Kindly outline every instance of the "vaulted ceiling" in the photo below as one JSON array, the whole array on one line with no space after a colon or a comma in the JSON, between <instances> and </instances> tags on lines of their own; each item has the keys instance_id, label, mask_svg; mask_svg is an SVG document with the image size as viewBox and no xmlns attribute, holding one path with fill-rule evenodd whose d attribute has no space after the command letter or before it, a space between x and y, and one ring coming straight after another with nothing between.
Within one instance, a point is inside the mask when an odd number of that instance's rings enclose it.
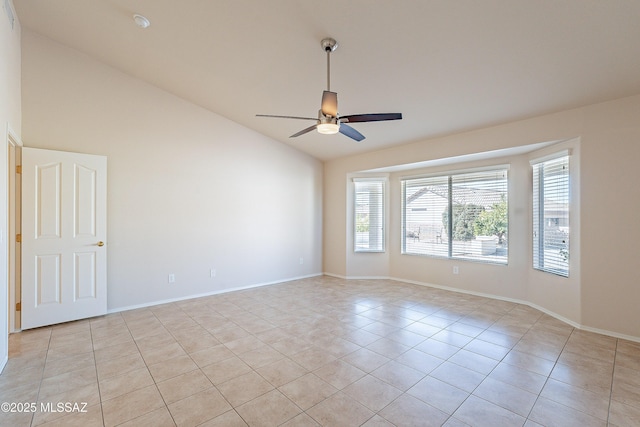
<instances>
[{"instance_id":1,"label":"vaulted ceiling","mask_svg":"<svg viewBox=\"0 0 640 427\"><path fill-rule=\"evenodd\" d=\"M491 125L640 93L640 0L547 0L525 1L501 0L350 0L346 1L268 0L18 0L13 2L22 26L81 52L265 135L295 147L320 159L330 159ZM312 124L304 121L255 117L257 113L316 117L326 82L326 58L319 41L328 36L338 39L339 47L331 56L331 89L338 92L340 114L402 112L402 121L352 124L367 137L360 144L342 135L321 135L314 131L294 139L288 136ZM152 24L145 30L138 28L132 19L134 12L146 16Z\"/></svg>"}]
</instances>

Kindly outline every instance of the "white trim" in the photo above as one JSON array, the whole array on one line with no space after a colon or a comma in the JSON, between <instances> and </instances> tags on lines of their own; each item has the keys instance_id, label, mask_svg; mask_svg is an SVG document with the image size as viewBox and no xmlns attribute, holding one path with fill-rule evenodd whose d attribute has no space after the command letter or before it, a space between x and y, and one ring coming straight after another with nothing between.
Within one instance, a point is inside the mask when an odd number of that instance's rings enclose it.
<instances>
[{"instance_id":1,"label":"white trim","mask_svg":"<svg viewBox=\"0 0 640 427\"><path fill-rule=\"evenodd\" d=\"M566 141L567 140L553 140L548 141L494 150L434 159L391 166L383 167L360 171L368 173L377 173L382 172L393 173L413 170L447 166L453 166L464 163L483 161L516 156L526 154L543 149L549 146Z\"/></svg>"},{"instance_id":2,"label":"white trim","mask_svg":"<svg viewBox=\"0 0 640 427\"><path fill-rule=\"evenodd\" d=\"M566 149L541 157L529 160L530 165L532 166L545 162L557 159L563 157L572 155L571 154L571 149Z\"/></svg>"},{"instance_id":3,"label":"white trim","mask_svg":"<svg viewBox=\"0 0 640 427\"><path fill-rule=\"evenodd\" d=\"M396 280L386 276L344 276L332 273L326 272L323 275L335 278L337 278L345 280Z\"/></svg>"},{"instance_id":4,"label":"white trim","mask_svg":"<svg viewBox=\"0 0 640 427\"><path fill-rule=\"evenodd\" d=\"M0 236L7 236L2 240L6 245L6 257L3 261L5 264L5 274L4 283L6 283L6 299L1 303L5 306L0 311L5 318L6 324L6 328L0 332L1 338L3 341L3 347L7 350L0 355L2 359L0 363L0 373L4 369L8 361L9 343L9 333L15 329L14 325L15 317L15 299L14 297L15 289L9 289L11 285L9 278L9 262L12 257L10 255L16 251L15 238L14 230L9 230L9 225L10 217L8 209L10 204L8 199L13 193L9 188L10 181L9 174L15 174L15 169L11 170L10 166L13 166L12 159L9 158L10 147L14 147L14 150L22 146L22 142L18 134L14 132L9 123L10 122L6 122L4 138L2 144L2 148L5 152L6 157L5 170L7 180L5 190L6 198L4 207L6 215L5 221L0 226Z\"/></svg>"},{"instance_id":5,"label":"white trim","mask_svg":"<svg viewBox=\"0 0 640 427\"><path fill-rule=\"evenodd\" d=\"M13 333L20 330L16 327L16 312L15 308L17 296L16 291L16 283L13 284L13 289L11 289L11 284L7 279L7 286L8 292L7 296L8 302L8 333ZM9 124L7 122L6 131L6 148L8 156L9 146L12 145L15 151L16 150L23 147L23 142L16 132L15 133ZM9 215L7 215L7 261L9 261L11 251L16 251L15 233L11 233L12 230L9 230ZM7 157L7 166L11 165L12 160ZM7 188L7 198L13 193ZM15 276L17 277L22 273L19 271L15 271ZM16 199L16 195L14 193L14 199ZM8 179L7 186L10 184ZM7 173L15 173L9 171Z\"/></svg>"},{"instance_id":6,"label":"white trim","mask_svg":"<svg viewBox=\"0 0 640 427\"><path fill-rule=\"evenodd\" d=\"M268 282L259 283L250 285L227 289L208 292L181 297L157 301L112 309L107 309L107 314L111 314L126 311L160 305L170 303L221 294L243 290L272 285L298 280L314 277L322 276L324 273L315 273L313 274L289 278Z\"/></svg>"},{"instance_id":7,"label":"white trim","mask_svg":"<svg viewBox=\"0 0 640 427\"><path fill-rule=\"evenodd\" d=\"M422 286L430 287L438 289L482 297L525 305L540 311L561 321L577 329L609 336L617 338L640 343L640 336L633 336L583 325L529 301L506 297L497 295L471 291L452 287L417 281L393 277L378 277L356 276L343 276L324 272L325 275L342 279L349 280L379 279L390 280Z\"/></svg>"},{"instance_id":8,"label":"white trim","mask_svg":"<svg viewBox=\"0 0 640 427\"><path fill-rule=\"evenodd\" d=\"M595 328L583 325L581 325L577 328L590 332L597 333L603 335L611 336L612 337L640 343L640 337L631 336L597 328Z\"/></svg>"},{"instance_id":9,"label":"white trim","mask_svg":"<svg viewBox=\"0 0 640 427\"><path fill-rule=\"evenodd\" d=\"M538 310L578 329L624 339L636 342L640 342L640 336L631 336L610 331L586 326L558 314L531 302L523 300L496 295L477 292L428 283L421 282L397 278L391 277L387 279L391 280L423 286L432 287L439 289L493 299L522 304Z\"/></svg>"},{"instance_id":10,"label":"white trim","mask_svg":"<svg viewBox=\"0 0 640 427\"><path fill-rule=\"evenodd\" d=\"M448 170L444 171L425 174L414 175L406 176L401 176L399 181L404 181L408 180L417 179L437 177L444 177L460 175L470 173L482 172L497 171L504 171L502 170L510 171L510 164L496 164L498 165L493 165L481 167L471 168L452 170Z\"/></svg>"},{"instance_id":11,"label":"white trim","mask_svg":"<svg viewBox=\"0 0 640 427\"><path fill-rule=\"evenodd\" d=\"M354 183L357 182L389 182L389 177L387 176L373 176L369 177L353 177L351 178Z\"/></svg>"},{"instance_id":12,"label":"white trim","mask_svg":"<svg viewBox=\"0 0 640 427\"><path fill-rule=\"evenodd\" d=\"M390 278L386 276L350 276L345 279L347 280L390 280Z\"/></svg>"},{"instance_id":13,"label":"white trim","mask_svg":"<svg viewBox=\"0 0 640 427\"><path fill-rule=\"evenodd\" d=\"M351 194L352 192L352 208L351 219L353 222L352 239L353 237L353 253L386 253L387 249L386 247L388 238L388 223L387 223L389 204L388 202L389 198L388 192L389 182L388 176L384 177L352 177ZM381 183L382 214L381 220L382 226L382 249L366 249L358 250L357 245L357 232L356 215L357 205L356 201L357 197L357 190L356 188L358 183Z\"/></svg>"},{"instance_id":14,"label":"white trim","mask_svg":"<svg viewBox=\"0 0 640 427\"><path fill-rule=\"evenodd\" d=\"M6 130L8 139L11 139L17 145L21 147L23 146L21 139L16 132L14 132L10 125L7 122Z\"/></svg>"},{"instance_id":15,"label":"white trim","mask_svg":"<svg viewBox=\"0 0 640 427\"><path fill-rule=\"evenodd\" d=\"M334 273L326 272L322 272L323 275L335 278L346 280L350 280L352 277L345 276L336 274Z\"/></svg>"}]
</instances>

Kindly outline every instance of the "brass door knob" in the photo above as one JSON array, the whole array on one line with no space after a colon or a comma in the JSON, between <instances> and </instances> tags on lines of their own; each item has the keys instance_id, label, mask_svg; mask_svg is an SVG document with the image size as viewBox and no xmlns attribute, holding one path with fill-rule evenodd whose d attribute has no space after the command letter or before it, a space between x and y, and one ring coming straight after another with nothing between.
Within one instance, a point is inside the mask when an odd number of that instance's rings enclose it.
<instances>
[{"instance_id":1,"label":"brass door knob","mask_svg":"<svg viewBox=\"0 0 640 427\"><path fill-rule=\"evenodd\" d=\"M104 242L100 241L97 243L97 246L101 247L104 246Z\"/></svg>"}]
</instances>

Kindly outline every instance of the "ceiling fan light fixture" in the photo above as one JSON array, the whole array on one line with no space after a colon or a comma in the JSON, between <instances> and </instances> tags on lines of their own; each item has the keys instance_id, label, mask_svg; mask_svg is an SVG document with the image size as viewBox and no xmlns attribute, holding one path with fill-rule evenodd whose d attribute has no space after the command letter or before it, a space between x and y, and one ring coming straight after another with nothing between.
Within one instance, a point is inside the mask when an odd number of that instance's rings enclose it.
<instances>
[{"instance_id":1,"label":"ceiling fan light fixture","mask_svg":"<svg viewBox=\"0 0 640 427\"><path fill-rule=\"evenodd\" d=\"M317 131L322 134L335 134L339 132L340 127L339 123L321 123L317 125Z\"/></svg>"}]
</instances>

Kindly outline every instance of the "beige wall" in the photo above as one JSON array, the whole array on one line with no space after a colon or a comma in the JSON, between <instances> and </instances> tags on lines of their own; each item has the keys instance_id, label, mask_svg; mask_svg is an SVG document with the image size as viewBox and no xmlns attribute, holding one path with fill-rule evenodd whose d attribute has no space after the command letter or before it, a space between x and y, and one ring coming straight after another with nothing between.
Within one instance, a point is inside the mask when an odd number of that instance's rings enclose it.
<instances>
[{"instance_id":1,"label":"beige wall","mask_svg":"<svg viewBox=\"0 0 640 427\"><path fill-rule=\"evenodd\" d=\"M108 159L108 308L112 310L161 301L302 277L322 273L322 164L311 157L109 67L73 50L26 30L23 34L23 141L25 146L106 155ZM176 275L176 284L168 284L169 273ZM209 276L212 267L218 273L214 279Z\"/></svg>"},{"instance_id":2,"label":"beige wall","mask_svg":"<svg viewBox=\"0 0 640 427\"><path fill-rule=\"evenodd\" d=\"M8 254L8 187L8 131L10 130L19 138L21 127L21 80L20 25L16 17L12 29L3 6L0 12L0 134L1 141L0 146L0 263L1 267L0 282L0 372L6 362L8 354L8 284L7 280Z\"/></svg>"},{"instance_id":3,"label":"beige wall","mask_svg":"<svg viewBox=\"0 0 640 427\"><path fill-rule=\"evenodd\" d=\"M640 208L640 97L632 97L609 103L591 106L585 110L585 127L582 148L582 183L583 189L581 193L583 209L582 222L582 303L584 324L621 331L640 337L640 281L637 267L640 241L640 225L638 221L638 212Z\"/></svg>"},{"instance_id":4,"label":"beige wall","mask_svg":"<svg viewBox=\"0 0 640 427\"><path fill-rule=\"evenodd\" d=\"M464 133L424 141L361 155L338 159L325 163L325 185L324 272L347 277L374 275L383 269L379 264L381 257L372 260L370 270L362 259L366 254L355 256L348 244L349 216L348 176L362 171L513 148L550 141L569 141L531 153L391 174L388 256L389 277L526 302L579 326L640 340L640 311L636 308L640 297L640 287L633 264L640 236L636 218L640 203L640 169L636 166L640 158L640 95L618 100ZM404 175L504 163L510 163L510 246L508 267L400 254L400 209L399 178ZM529 159L566 146L572 148L572 222L571 275L568 280L531 269L531 183ZM452 275L453 264L459 265L460 275Z\"/></svg>"}]
</instances>

